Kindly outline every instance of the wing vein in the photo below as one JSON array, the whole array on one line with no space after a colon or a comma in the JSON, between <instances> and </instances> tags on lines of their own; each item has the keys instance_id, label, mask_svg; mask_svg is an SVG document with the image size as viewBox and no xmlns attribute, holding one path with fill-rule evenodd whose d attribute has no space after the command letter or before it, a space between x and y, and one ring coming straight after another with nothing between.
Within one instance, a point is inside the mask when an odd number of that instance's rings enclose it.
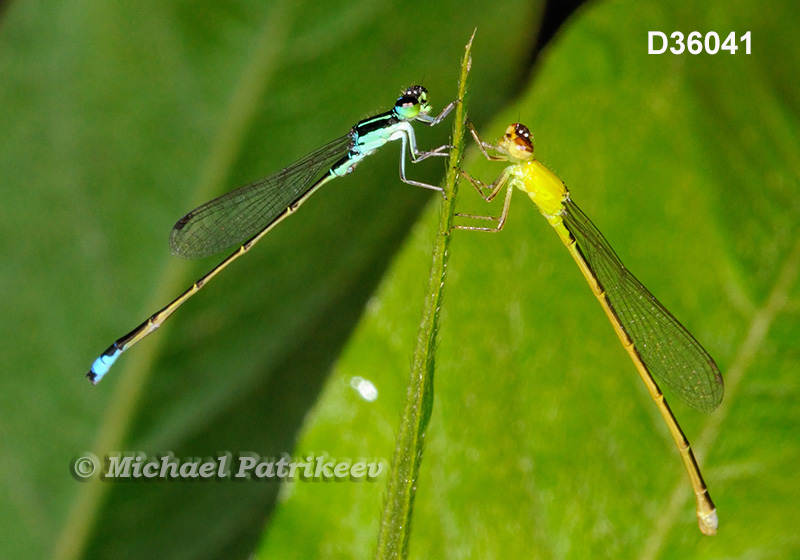
<instances>
[{"instance_id":1,"label":"wing vein","mask_svg":"<svg viewBox=\"0 0 800 560\"><path fill-rule=\"evenodd\" d=\"M280 171L222 195L198 207L187 214L176 223L170 235L170 243L173 254L186 258L203 258L220 252L232 246L243 243L265 229L289 207L306 193L320 175L348 153L353 144L352 135L347 134L313 151Z\"/></svg>"},{"instance_id":2,"label":"wing vein","mask_svg":"<svg viewBox=\"0 0 800 560\"><path fill-rule=\"evenodd\" d=\"M715 362L700 344L662 304L635 277L624 265L601 233L571 199L566 199L563 215L564 225L574 237L588 265L605 291L610 305L618 318L621 327L628 335L647 370L668 387L687 405L704 412L711 412L719 406L723 395L723 380Z\"/></svg>"}]
</instances>

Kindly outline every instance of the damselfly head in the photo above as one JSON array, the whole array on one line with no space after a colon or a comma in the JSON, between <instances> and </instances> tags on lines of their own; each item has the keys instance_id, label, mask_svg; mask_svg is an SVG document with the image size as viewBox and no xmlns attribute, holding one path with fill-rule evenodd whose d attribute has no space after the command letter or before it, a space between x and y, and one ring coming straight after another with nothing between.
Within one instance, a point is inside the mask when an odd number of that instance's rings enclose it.
<instances>
[{"instance_id":1,"label":"damselfly head","mask_svg":"<svg viewBox=\"0 0 800 560\"><path fill-rule=\"evenodd\" d=\"M526 126L520 123L514 123L507 128L503 137L500 141L500 146L506 150L512 159L524 161L533 157L534 150L532 134Z\"/></svg>"},{"instance_id":2,"label":"damselfly head","mask_svg":"<svg viewBox=\"0 0 800 560\"><path fill-rule=\"evenodd\" d=\"M420 85L415 85L405 90L395 104L394 110L403 120L413 120L421 114L427 114L431 108L428 101L426 88Z\"/></svg>"}]
</instances>

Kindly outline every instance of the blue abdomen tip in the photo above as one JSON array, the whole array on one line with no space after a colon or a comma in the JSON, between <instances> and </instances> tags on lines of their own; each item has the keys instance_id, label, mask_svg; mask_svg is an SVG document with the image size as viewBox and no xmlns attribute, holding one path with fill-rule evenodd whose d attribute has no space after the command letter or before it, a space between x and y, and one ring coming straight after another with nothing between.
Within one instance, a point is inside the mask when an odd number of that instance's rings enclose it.
<instances>
[{"instance_id":1,"label":"blue abdomen tip","mask_svg":"<svg viewBox=\"0 0 800 560\"><path fill-rule=\"evenodd\" d=\"M121 353L120 349L116 349L112 354L108 355L104 354L97 358L92 365L90 370L87 376L93 384L97 384L105 375Z\"/></svg>"}]
</instances>

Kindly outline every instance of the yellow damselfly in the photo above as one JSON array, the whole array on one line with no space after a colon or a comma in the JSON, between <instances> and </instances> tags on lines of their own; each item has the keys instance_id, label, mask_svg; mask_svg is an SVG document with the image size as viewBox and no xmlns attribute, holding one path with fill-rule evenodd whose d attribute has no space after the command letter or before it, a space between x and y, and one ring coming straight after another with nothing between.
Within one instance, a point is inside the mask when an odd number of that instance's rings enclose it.
<instances>
[{"instance_id":1,"label":"yellow damselfly","mask_svg":"<svg viewBox=\"0 0 800 560\"><path fill-rule=\"evenodd\" d=\"M686 404L703 412L711 412L719 406L723 395L723 379L713 359L697 341L649 291L628 271L599 230L571 199L569 191L561 180L534 157L533 139L527 126L517 123L509 126L497 146L483 142L470 124L470 129L484 156L491 160L511 162L495 181L487 185L462 171L462 176L470 182L484 199L491 202L505 187L506 193L501 216L495 217L458 214L465 217L497 221L494 227L455 226L459 229L496 232L504 227L514 187L520 189L530 197L567 247L608 317L614 329L633 362L665 421L683 459L696 499L696 509L700 529L705 534L715 534L718 526L717 514L689 442L668 405L655 379L664 383Z\"/></svg>"}]
</instances>

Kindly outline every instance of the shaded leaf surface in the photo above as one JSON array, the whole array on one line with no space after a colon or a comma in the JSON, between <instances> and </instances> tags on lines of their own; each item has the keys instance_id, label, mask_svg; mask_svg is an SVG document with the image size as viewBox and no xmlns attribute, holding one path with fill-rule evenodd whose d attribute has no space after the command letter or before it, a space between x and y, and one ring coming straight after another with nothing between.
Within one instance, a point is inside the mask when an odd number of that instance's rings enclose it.
<instances>
[{"instance_id":1,"label":"shaded leaf surface","mask_svg":"<svg viewBox=\"0 0 800 560\"><path fill-rule=\"evenodd\" d=\"M0 365L4 374L0 391L4 518L3 555L11 557L248 557L273 512L278 484L203 483L79 484L69 474L69 461L86 449L100 456L113 451L172 452L178 457L216 456L225 451L271 456L293 451L298 429L388 263L431 193L401 184L397 170L398 145L390 145L361 165L355 174L331 184L183 309L155 335L125 355L99 387L91 388L82 376L101 349L181 291L217 261L185 262L170 257L167 237L174 222L193 207L221 193L275 171L347 131L357 120L389 108L404 87L423 81L437 110L452 99L463 45L478 23L497 64L475 84L484 116L509 97L534 37L525 31L534 19L533 10L519 2L496 6L447 2L428 4L422 14L401 4L373 2L276 3L248 2L45 3L23 0L7 6L0 30L0 241L5 263L0 272ZM436 183L443 173L441 160L409 168L410 177ZM445 144L449 125L419 132L420 148ZM373 530L359 545L368 550L375 538ZM319 514L321 524L340 513ZM368 515L377 524L377 509Z\"/></svg>"}]
</instances>

